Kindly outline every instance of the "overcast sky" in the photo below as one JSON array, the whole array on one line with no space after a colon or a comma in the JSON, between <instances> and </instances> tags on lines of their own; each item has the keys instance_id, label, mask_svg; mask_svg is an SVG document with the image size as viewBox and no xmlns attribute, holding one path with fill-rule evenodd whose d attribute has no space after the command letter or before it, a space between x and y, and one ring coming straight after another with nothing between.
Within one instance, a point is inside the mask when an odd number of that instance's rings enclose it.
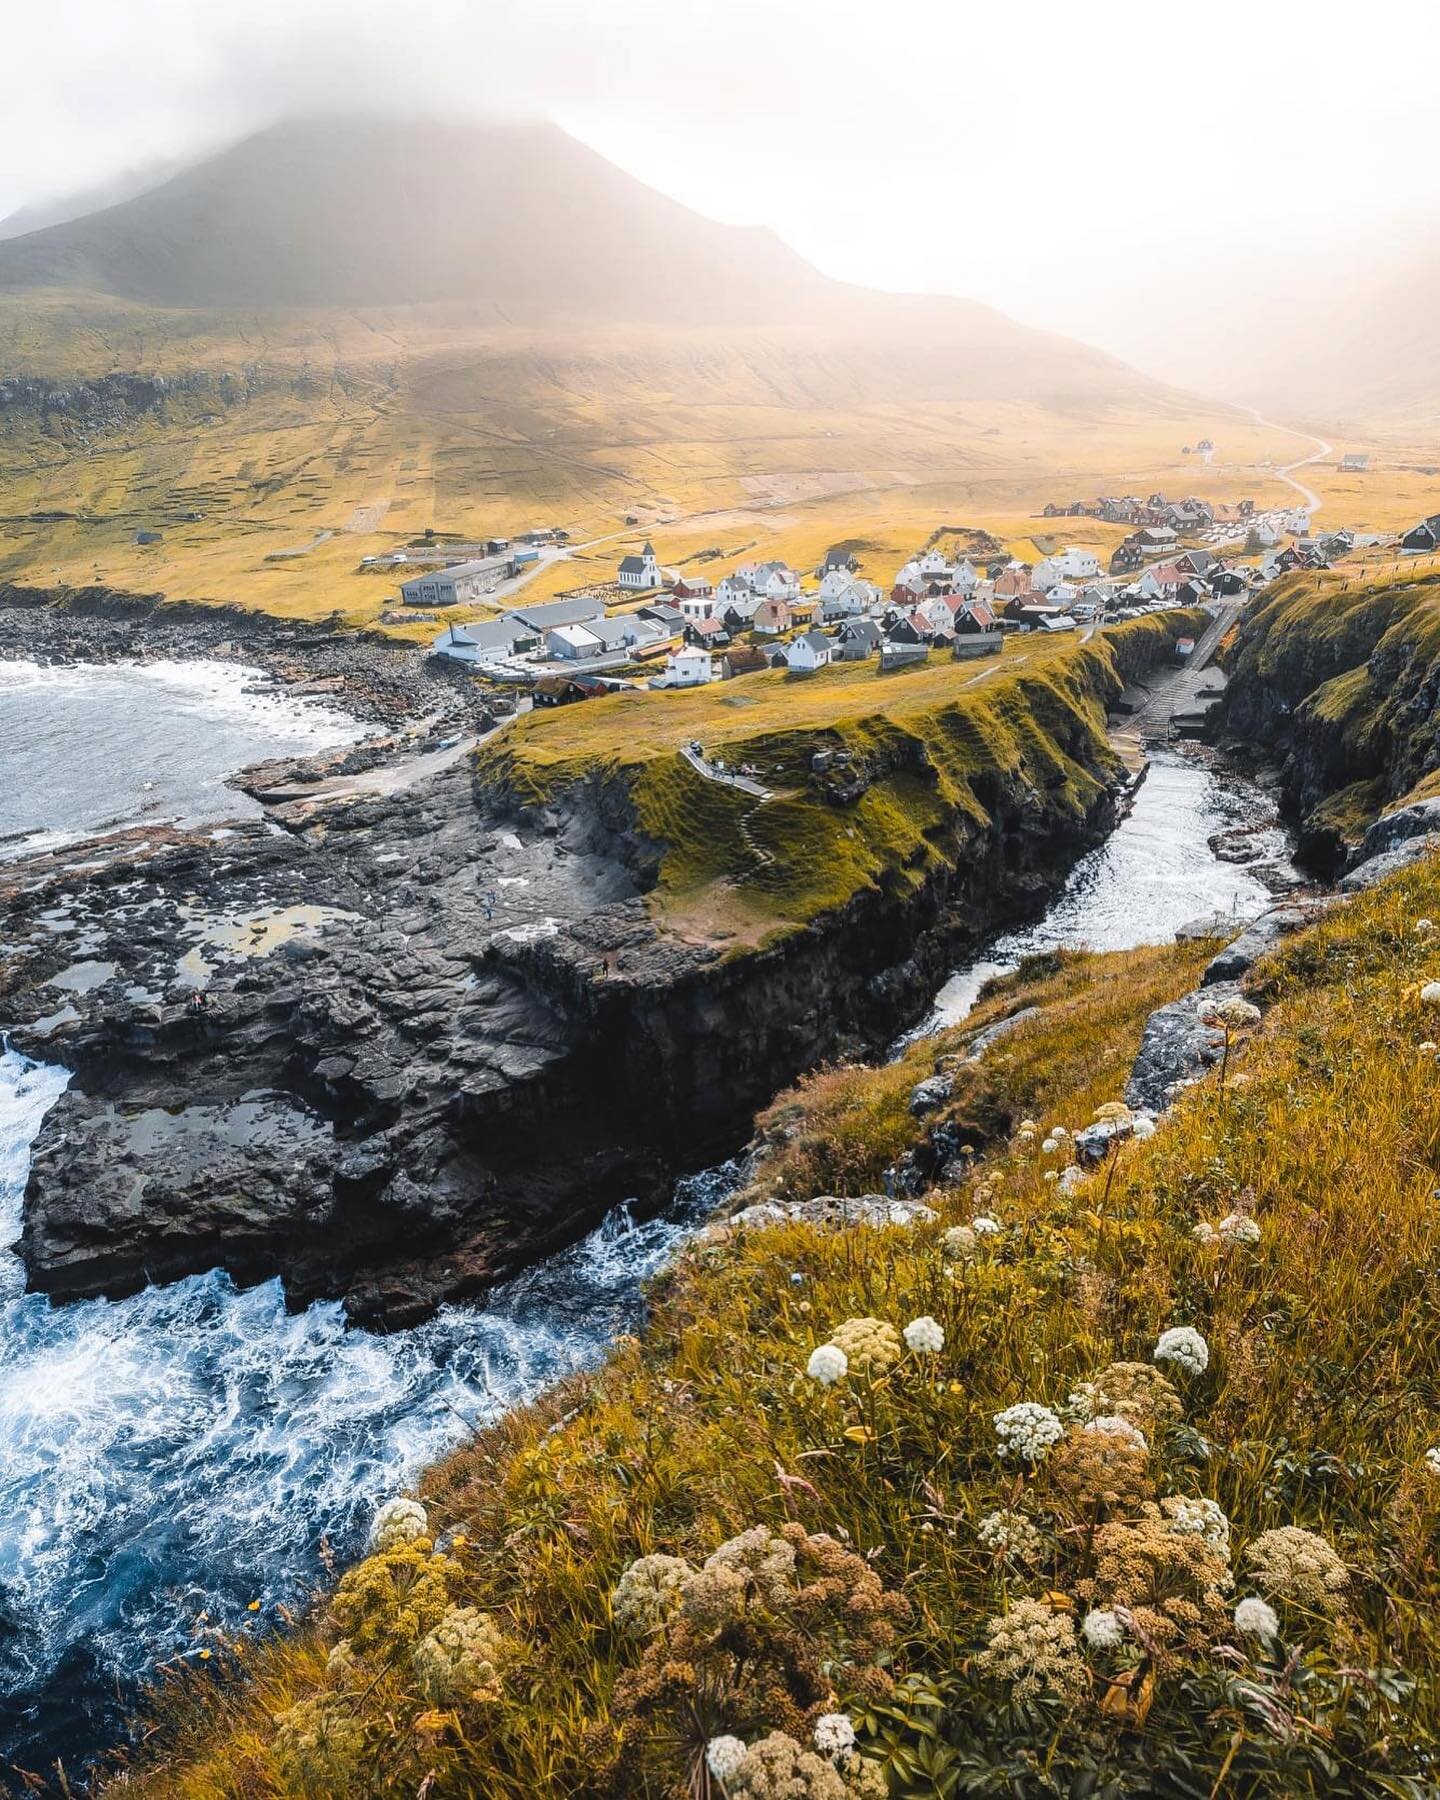
<instances>
[{"instance_id":1,"label":"overcast sky","mask_svg":"<svg viewBox=\"0 0 1440 1800\"><path fill-rule=\"evenodd\" d=\"M1323 258L1353 268L1406 244L1433 221L1440 9L1430 0L1309 0L1096 0L1091 6L1022 0L610 0L603 6L548 0L262 0L225 8L205 0L12 0L0 5L0 50L9 71L0 136L0 213L86 186L149 159L193 153L287 113L329 106L545 113L650 183L727 222L768 224L828 272L871 285L964 293L1150 363L1166 358L1177 317L1202 336L1219 287L1265 290L1315 279Z\"/></svg>"}]
</instances>

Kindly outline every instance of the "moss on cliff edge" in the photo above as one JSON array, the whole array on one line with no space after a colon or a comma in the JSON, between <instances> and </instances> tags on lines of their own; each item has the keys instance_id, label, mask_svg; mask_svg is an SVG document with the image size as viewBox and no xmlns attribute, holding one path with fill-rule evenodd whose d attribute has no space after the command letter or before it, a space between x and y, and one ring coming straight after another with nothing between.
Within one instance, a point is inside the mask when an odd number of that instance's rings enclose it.
<instances>
[{"instance_id":1,"label":"moss on cliff edge","mask_svg":"<svg viewBox=\"0 0 1440 1800\"><path fill-rule=\"evenodd\" d=\"M640 832L663 847L651 907L670 927L746 939L801 925L868 888L900 890L923 881L940 860L959 858L998 802L1032 810L1054 831L1084 828L1118 769L1105 735L1106 707L1128 679L1168 652L1176 637L1195 628L1195 614L1178 612L1130 622L1082 642L1013 640L996 663L959 663L938 654L922 665L880 676L875 662L838 666L804 679L774 671L690 692L617 694L549 714L532 714L480 752L479 782L523 804L543 804L584 783L621 784ZM752 766L775 797L765 802L702 777L679 753L693 739L729 767ZM811 780L812 754L839 751L865 786L856 799L836 805Z\"/></svg>"},{"instance_id":2,"label":"moss on cliff edge","mask_svg":"<svg viewBox=\"0 0 1440 1800\"><path fill-rule=\"evenodd\" d=\"M1247 733L1266 738L1286 751L1288 795L1315 852L1334 855L1357 841L1379 812L1429 793L1440 762L1434 714L1440 690L1440 575L1399 571L1367 578L1328 572L1296 576L1281 582L1244 623L1228 656L1233 684L1226 704L1232 721Z\"/></svg>"}]
</instances>

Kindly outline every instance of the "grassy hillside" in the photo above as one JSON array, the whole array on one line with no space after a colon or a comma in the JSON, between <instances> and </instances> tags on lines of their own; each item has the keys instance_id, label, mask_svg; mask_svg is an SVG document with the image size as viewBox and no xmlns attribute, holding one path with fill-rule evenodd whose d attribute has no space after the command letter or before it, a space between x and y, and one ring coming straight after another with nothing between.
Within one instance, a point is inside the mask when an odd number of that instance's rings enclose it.
<instances>
[{"instance_id":1,"label":"grassy hillside","mask_svg":"<svg viewBox=\"0 0 1440 1800\"><path fill-rule=\"evenodd\" d=\"M1440 1366L1435 1347L1439 1101L1433 1019L1419 988L1439 974L1440 863L1430 862L1341 907L1259 967L1248 983L1264 1020L1238 1019L1224 1071L1186 1092L1156 1132L1087 1173L1071 1173L1073 1132L1117 1101L1148 1010L1194 983L1210 945L1044 959L990 990L970 1021L881 1070L841 1069L811 1077L770 1111L749 1198L864 1193L907 1151L943 1140L952 1156L926 1197L939 1217L902 1228L791 1222L704 1233L657 1287L645 1336L619 1344L604 1370L479 1434L420 1482L421 1510L389 1512L381 1543L297 1631L268 1642L212 1642L209 1670L174 1680L124 1792L176 1800L308 1794L547 1796L846 1795L1425 1796L1440 1748ZM912 1084L949 1069L952 1096L920 1123L907 1106ZM1035 1008L977 1063L963 1056L978 1029ZM1031 1458L1010 1452L995 1420L1015 1406ZM1180 1328L1182 1362L1156 1355L1163 1334ZM848 1344L847 1371L837 1374L817 1346Z\"/></svg>"},{"instance_id":2,"label":"grassy hillside","mask_svg":"<svg viewBox=\"0 0 1440 1800\"><path fill-rule=\"evenodd\" d=\"M1013 639L1000 658L977 665L934 652L927 663L881 675L876 661L833 667L808 678L770 672L690 692L615 694L557 713L534 712L479 752L478 779L499 792L536 804L587 782L622 786L640 831L661 850L652 908L671 930L737 945L798 926L866 888L918 888L943 859L960 859L998 801L1043 813L1054 829L1084 827L1117 765L1105 735L1106 708L1130 674L1158 659L1196 619L1178 611L1112 627L1089 642ZM811 757L818 750L845 750L870 784L854 804L833 805L811 779ZM680 745L699 739L710 758L756 769L775 797L764 802L701 777L679 754Z\"/></svg>"}]
</instances>

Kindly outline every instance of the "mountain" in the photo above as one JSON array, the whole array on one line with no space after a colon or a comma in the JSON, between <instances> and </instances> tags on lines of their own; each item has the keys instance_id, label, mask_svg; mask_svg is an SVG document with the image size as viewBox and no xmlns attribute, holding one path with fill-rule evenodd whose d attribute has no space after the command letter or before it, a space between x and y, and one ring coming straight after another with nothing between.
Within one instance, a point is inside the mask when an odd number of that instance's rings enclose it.
<instances>
[{"instance_id":1,"label":"mountain","mask_svg":"<svg viewBox=\"0 0 1440 1800\"><path fill-rule=\"evenodd\" d=\"M150 307L212 310L372 309L444 304L465 306L469 323L534 330L634 324L698 329L763 327L831 331L903 350L918 340L1004 363L1013 377L1024 363L1049 391L1157 388L1098 351L1022 327L972 302L876 294L824 277L768 230L719 225L643 184L549 123L454 125L426 121L331 119L291 121L259 133L114 206L0 243L0 291L60 290Z\"/></svg>"},{"instance_id":2,"label":"mountain","mask_svg":"<svg viewBox=\"0 0 1440 1800\"><path fill-rule=\"evenodd\" d=\"M183 166L179 159L170 158L152 161L117 175L93 187L75 191L52 200L22 206L0 219L0 241L40 231L122 203L167 181Z\"/></svg>"}]
</instances>

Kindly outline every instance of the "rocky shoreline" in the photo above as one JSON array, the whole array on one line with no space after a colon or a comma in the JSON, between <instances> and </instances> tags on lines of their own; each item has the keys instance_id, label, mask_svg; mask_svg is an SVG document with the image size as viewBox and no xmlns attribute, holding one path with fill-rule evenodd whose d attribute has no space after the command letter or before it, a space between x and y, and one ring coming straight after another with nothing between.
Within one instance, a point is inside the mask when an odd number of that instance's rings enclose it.
<instances>
[{"instance_id":1,"label":"rocky shoreline","mask_svg":"<svg viewBox=\"0 0 1440 1800\"><path fill-rule=\"evenodd\" d=\"M441 756L417 755L414 724L357 754L394 780L369 792L326 780L338 763L249 770L240 784L270 799L269 817L225 833L127 832L0 869L0 1009L16 1049L73 1071L36 1144L19 1248L32 1286L61 1299L122 1293L220 1265L244 1283L281 1275L291 1305L340 1296L352 1320L384 1329L415 1323L447 1300L473 1295L589 1229L620 1199L662 1205L677 1174L717 1162L743 1146L755 1112L804 1070L845 1057L873 1057L917 1020L950 970L996 928L1039 915L1076 860L1112 830L1126 791L1097 739L1077 729L1070 750L1101 783L1085 817L1020 771L987 784L985 821L958 811L944 826L947 854L924 880L869 891L764 948L736 955L667 935L645 903L660 857L638 828L623 785L580 783L547 807L518 808L474 783L462 741ZM333 665L334 647L290 644L301 671ZM146 618L141 637L159 655L178 649ZM128 641L103 619L94 641L105 650ZM89 632L47 622L73 649Z\"/></svg>"}]
</instances>

